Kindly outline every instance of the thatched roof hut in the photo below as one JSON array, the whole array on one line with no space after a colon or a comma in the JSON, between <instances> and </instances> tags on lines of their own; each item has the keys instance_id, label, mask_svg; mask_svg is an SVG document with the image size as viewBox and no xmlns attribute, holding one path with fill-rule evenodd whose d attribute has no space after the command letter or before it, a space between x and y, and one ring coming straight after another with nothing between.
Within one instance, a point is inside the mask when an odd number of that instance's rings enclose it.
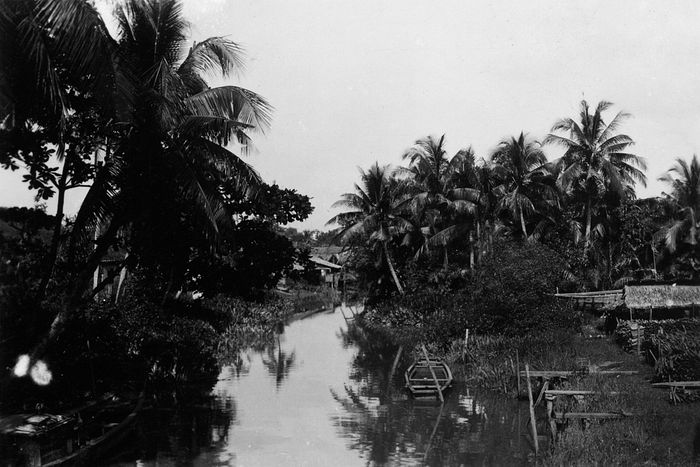
<instances>
[{"instance_id":1,"label":"thatched roof hut","mask_svg":"<svg viewBox=\"0 0 700 467\"><path fill-rule=\"evenodd\" d=\"M700 307L700 286L676 285L640 285L638 286L625 286L624 291L624 300L627 307L631 309L658 309L687 308Z\"/></svg>"}]
</instances>

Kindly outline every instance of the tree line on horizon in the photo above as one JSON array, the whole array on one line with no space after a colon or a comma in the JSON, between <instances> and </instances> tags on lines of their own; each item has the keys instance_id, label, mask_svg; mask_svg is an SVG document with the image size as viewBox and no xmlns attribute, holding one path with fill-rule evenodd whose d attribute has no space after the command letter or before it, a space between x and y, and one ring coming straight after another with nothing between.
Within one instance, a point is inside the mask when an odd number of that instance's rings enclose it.
<instances>
[{"instance_id":1,"label":"tree line on horizon","mask_svg":"<svg viewBox=\"0 0 700 467\"><path fill-rule=\"evenodd\" d=\"M346 209L328 221L328 225L337 224L338 239L343 243L364 246L379 269L386 271L401 294L403 289L396 267L428 260L445 268L453 260L477 269L482 256L489 253L496 238L541 242L556 251L568 264L572 274L585 289L618 287L629 281L651 279L681 279L696 280L700 278L700 163L696 155L688 161L681 158L660 179L670 187L670 192L654 198L640 199L636 197L636 185L646 186L646 161L632 152L633 138L618 131L628 114L619 110L608 121L606 114L613 104L602 100L593 108L583 99L577 118L563 118L556 121L548 135L540 142L523 133L503 140L490 155L479 158L470 146L449 157L445 150L445 136L421 138L401 156L407 164L397 167L375 163L368 170L360 169L360 181L333 206ZM565 150L561 157L549 161L542 150L544 145L558 145Z\"/></svg>"}]
</instances>

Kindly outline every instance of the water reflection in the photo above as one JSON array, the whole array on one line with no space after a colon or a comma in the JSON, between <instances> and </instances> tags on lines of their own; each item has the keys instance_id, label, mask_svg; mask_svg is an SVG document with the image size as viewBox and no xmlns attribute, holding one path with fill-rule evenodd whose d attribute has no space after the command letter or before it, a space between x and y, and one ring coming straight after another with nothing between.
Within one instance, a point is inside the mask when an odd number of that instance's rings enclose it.
<instances>
[{"instance_id":1,"label":"water reflection","mask_svg":"<svg viewBox=\"0 0 700 467\"><path fill-rule=\"evenodd\" d=\"M444 405L410 399L403 389L403 372L411 360L405 356L391 374L398 347L379 336L346 322L340 312L319 314L290 324L269 345L249 350L225 367L214 387L192 390L193 394L176 394L171 402L174 409L157 411L148 415L139 428L138 439L131 453L123 453L117 465L366 465L458 465L462 464L513 465L525 463L529 447L520 435L525 432L526 406L485 393L473 393L464 385L455 384Z\"/></svg>"},{"instance_id":2,"label":"water reflection","mask_svg":"<svg viewBox=\"0 0 700 467\"><path fill-rule=\"evenodd\" d=\"M408 398L405 392L400 391L402 373L411 362L405 357L401 362L395 375L390 374L398 348L377 336L350 323L347 330L338 333L346 347L356 346L357 350L349 376L351 383L345 385L342 392L331 390L331 394L342 410L330 418L344 440L348 440L347 446L358 451L372 463L380 465L415 464L426 463L430 465L513 464L526 463L529 447L519 435L525 432L523 424L524 417L522 404L486 394L476 396L465 385L455 384L442 407L437 401L417 401Z\"/></svg>"},{"instance_id":3,"label":"water reflection","mask_svg":"<svg viewBox=\"0 0 700 467\"><path fill-rule=\"evenodd\" d=\"M276 388L280 388L284 380L289 374L295 364L296 358L295 350L289 353L282 350L280 339L278 334L277 339L277 345L267 349L266 354L262 360L263 365L267 368L269 373L274 377Z\"/></svg>"},{"instance_id":4,"label":"water reflection","mask_svg":"<svg viewBox=\"0 0 700 467\"><path fill-rule=\"evenodd\" d=\"M228 465L228 459L219 459L215 452L226 445L231 427L236 418L237 408L234 399L221 394L212 394L210 386L191 386L174 392L158 394L153 408L142 413L130 440L123 445L123 450L110 460L104 460L107 465L168 465L181 464L183 460L198 458L209 459L207 465Z\"/></svg>"}]
</instances>

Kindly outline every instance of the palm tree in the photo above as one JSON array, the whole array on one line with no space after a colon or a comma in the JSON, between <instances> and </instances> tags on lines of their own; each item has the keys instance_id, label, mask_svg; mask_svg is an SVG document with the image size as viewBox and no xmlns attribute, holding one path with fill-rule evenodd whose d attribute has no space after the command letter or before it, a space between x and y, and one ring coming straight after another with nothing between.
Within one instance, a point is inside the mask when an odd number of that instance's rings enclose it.
<instances>
[{"instance_id":1,"label":"palm tree","mask_svg":"<svg viewBox=\"0 0 700 467\"><path fill-rule=\"evenodd\" d=\"M359 237L366 240L372 248L378 250L380 262L385 262L389 270L396 287L400 294L404 292L393 264L388 246L389 242L406 227L410 224L398 214L405 201L397 195L399 188L399 182L394 176L394 171L388 166L380 166L376 163L367 171L360 169L361 183L355 185L355 192L342 194L340 199L332 207L345 207L351 209L333 217L326 225L338 223L342 227L338 235L342 242L346 243Z\"/></svg>"},{"instance_id":2,"label":"palm tree","mask_svg":"<svg viewBox=\"0 0 700 467\"><path fill-rule=\"evenodd\" d=\"M79 0L8 0L0 4L0 126L3 140L22 141L16 149L17 159L27 166L31 177L47 168L47 161L41 153L41 134L50 135L50 143L56 147L56 158L61 170L56 174L48 173L45 178L50 188L42 193L45 198L57 192L57 204L52 238L45 260L44 274L38 292L39 299L43 296L56 261L63 224L65 195L67 190L83 182L86 154L76 152L95 145L99 132L95 129L89 134L79 128L81 119L91 112L99 123L96 128L102 128L108 120L126 116L131 102L131 84L117 65L116 43L110 36L91 2ZM86 110L85 102L90 102L91 109ZM85 145L90 137L93 141Z\"/></svg>"},{"instance_id":3,"label":"palm tree","mask_svg":"<svg viewBox=\"0 0 700 467\"><path fill-rule=\"evenodd\" d=\"M496 209L497 213L508 211L515 223L519 220L522 239L528 239L528 233L526 223L526 218L539 213L538 208L557 202L557 192L554 179L545 167L547 160L538 142L526 139L525 135L521 132L518 138L512 137L508 140L502 141L492 157L500 183L494 190L501 195Z\"/></svg>"},{"instance_id":4,"label":"palm tree","mask_svg":"<svg viewBox=\"0 0 700 467\"><path fill-rule=\"evenodd\" d=\"M491 236L493 224L493 208L495 204L492 165L484 160L477 161L472 147L459 150L450 160L445 176L445 195L449 202L447 206L443 229L432 236L429 245L446 244L466 235L468 239L470 252L470 265L472 269L480 260L480 255L484 245L484 235Z\"/></svg>"},{"instance_id":5,"label":"palm tree","mask_svg":"<svg viewBox=\"0 0 700 467\"><path fill-rule=\"evenodd\" d=\"M558 183L562 190L573 199L580 199L583 205L585 221L584 251L588 250L591 240L591 230L593 213L605 196L611 195L620 200L635 198L634 183L646 184L646 177L643 171L647 168L643 159L627 151L635 143L629 136L617 133L618 127L630 114L620 111L606 124L601 114L612 106L611 102L600 101L592 114L587 102L583 100L580 105L580 114L578 122L570 118L561 119L555 123L543 144L558 144L564 147L565 153L560 159L554 162L553 167L558 174ZM554 134L562 131L564 135Z\"/></svg>"},{"instance_id":6,"label":"palm tree","mask_svg":"<svg viewBox=\"0 0 700 467\"><path fill-rule=\"evenodd\" d=\"M100 261L121 235L124 239L128 255L123 264L151 264L164 269L171 279L166 296L171 295L184 275L190 249L195 244L216 247L220 224L227 219L221 188L227 181L235 180L234 185L250 195L261 181L254 170L226 146L235 140L244 154L251 148L249 132L263 130L269 126L271 107L259 94L237 86L209 87L204 77L216 71L226 76L240 69L242 58L240 47L227 39L214 37L186 48L187 23L183 20L180 3L176 0L127 0L116 7L118 41L108 38L105 25L94 9L81 0L36 0L37 8L26 21L44 20L43 37L56 38L57 55L67 62L61 68L67 74L83 73L87 88L102 89L100 69L113 78L108 88L133 89L132 111L125 114L115 113L111 129L116 135L105 143L104 161L77 214L70 241L69 256L73 257L77 251L90 251L86 258L76 267L66 308L54 318L48 337L34 352L39 355L83 295L85 287ZM37 82L42 83L41 72L52 69L43 58L37 60L32 72L40 75ZM50 91L54 83L49 72L45 81ZM52 102L63 103L59 95Z\"/></svg>"},{"instance_id":7,"label":"palm tree","mask_svg":"<svg viewBox=\"0 0 700 467\"><path fill-rule=\"evenodd\" d=\"M689 163L678 157L675 165L663 176L658 179L669 184L672 188L671 197L677 205L681 219L674 219L665 230L666 245L671 253L675 252L678 246L682 242L689 244L694 248L700 240L700 161L695 154Z\"/></svg>"},{"instance_id":8,"label":"palm tree","mask_svg":"<svg viewBox=\"0 0 700 467\"><path fill-rule=\"evenodd\" d=\"M192 237L202 237L213 246L216 242L220 223L227 219L221 188L224 182L234 179L244 192L252 191L261 183L258 174L236 154L225 147L237 141L243 154L251 149L250 131L263 130L269 126L271 107L262 97L249 90L235 86L209 87L205 79L208 73L219 72L225 77L240 69L242 62L241 48L226 38L214 37L186 48L187 22L182 18L181 5L177 0L129 0L117 7L116 14L119 31L118 49L125 66L138 82L133 119L124 125L123 136L117 141L77 215L72 243L80 243L81 234L92 232L98 224L102 226L102 237L82 270L88 276L120 230L126 229L132 250L143 261L150 259L169 268L172 274L171 291L186 269L187 254Z\"/></svg>"},{"instance_id":9,"label":"palm tree","mask_svg":"<svg viewBox=\"0 0 700 467\"><path fill-rule=\"evenodd\" d=\"M468 170L473 169L474 155L472 148L460 150L451 160L446 157L446 152L444 148L445 138L443 134L438 141L431 136L418 140L402 157L410 162L407 170L410 175L409 184L413 195L410 203L413 219L423 219L423 227L427 227L428 242L424 243L426 247L438 245L443 246L445 266L447 263L447 243L470 231L474 225L473 218L479 198L479 191L468 184Z\"/></svg>"}]
</instances>

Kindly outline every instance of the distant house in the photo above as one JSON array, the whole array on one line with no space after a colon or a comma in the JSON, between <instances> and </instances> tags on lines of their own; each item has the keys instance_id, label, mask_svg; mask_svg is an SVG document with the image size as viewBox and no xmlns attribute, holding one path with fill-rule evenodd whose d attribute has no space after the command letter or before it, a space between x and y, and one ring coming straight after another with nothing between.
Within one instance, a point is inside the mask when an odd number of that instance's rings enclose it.
<instances>
[{"instance_id":1,"label":"distant house","mask_svg":"<svg viewBox=\"0 0 700 467\"><path fill-rule=\"evenodd\" d=\"M345 264L351 253L351 249L340 246L326 246L324 247L315 247L311 248L311 255L341 266Z\"/></svg>"},{"instance_id":2,"label":"distant house","mask_svg":"<svg viewBox=\"0 0 700 467\"><path fill-rule=\"evenodd\" d=\"M310 260L314 265L316 270L320 275L320 281L335 287L338 285L340 274L343 268L342 266L323 259L317 256L311 256Z\"/></svg>"}]
</instances>

